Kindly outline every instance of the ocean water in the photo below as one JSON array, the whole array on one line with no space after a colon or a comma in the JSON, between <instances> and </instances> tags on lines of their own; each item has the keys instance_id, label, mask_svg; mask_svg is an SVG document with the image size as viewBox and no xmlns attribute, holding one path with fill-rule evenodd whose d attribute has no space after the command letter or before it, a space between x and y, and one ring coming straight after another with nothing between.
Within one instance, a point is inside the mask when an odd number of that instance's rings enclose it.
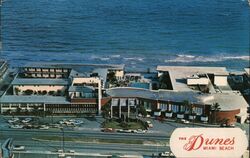
<instances>
[{"instance_id":1,"label":"ocean water","mask_svg":"<svg viewBox=\"0 0 250 158\"><path fill-rule=\"evenodd\" d=\"M210 66L225 66L231 70L242 70L242 68L249 66L249 57L250 7L247 0L4 0L1 10L1 16L3 49L1 53L1 57L9 61L12 66L18 66L30 61L76 62L89 63L97 63L126 64L129 70L145 70L148 68L155 68L156 65L187 65Z\"/></svg>"}]
</instances>

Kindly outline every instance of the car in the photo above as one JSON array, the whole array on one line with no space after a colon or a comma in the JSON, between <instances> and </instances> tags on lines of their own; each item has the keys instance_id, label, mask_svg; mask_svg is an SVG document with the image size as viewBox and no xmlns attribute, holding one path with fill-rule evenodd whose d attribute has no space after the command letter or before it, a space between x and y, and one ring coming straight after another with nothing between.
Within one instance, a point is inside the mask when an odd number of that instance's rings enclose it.
<instances>
[{"instance_id":1,"label":"car","mask_svg":"<svg viewBox=\"0 0 250 158\"><path fill-rule=\"evenodd\" d=\"M69 150L69 153L75 153L75 150Z\"/></svg>"},{"instance_id":2,"label":"car","mask_svg":"<svg viewBox=\"0 0 250 158\"><path fill-rule=\"evenodd\" d=\"M146 130L138 129L138 131L137 129L135 133L146 133L147 131Z\"/></svg>"},{"instance_id":3,"label":"car","mask_svg":"<svg viewBox=\"0 0 250 158\"><path fill-rule=\"evenodd\" d=\"M13 118L9 120L8 119L8 123L14 123L20 120L18 119L20 118Z\"/></svg>"},{"instance_id":4,"label":"car","mask_svg":"<svg viewBox=\"0 0 250 158\"><path fill-rule=\"evenodd\" d=\"M21 125L11 125L10 128L19 129L21 129L25 126Z\"/></svg>"},{"instance_id":5,"label":"car","mask_svg":"<svg viewBox=\"0 0 250 158\"><path fill-rule=\"evenodd\" d=\"M47 130L49 129L49 127L45 125L40 125L42 126L38 129Z\"/></svg>"},{"instance_id":6,"label":"car","mask_svg":"<svg viewBox=\"0 0 250 158\"><path fill-rule=\"evenodd\" d=\"M166 151L167 152L163 152L159 154L159 156L164 157L169 157L170 156L170 152Z\"/></svg>"},{"instance_id":7,"label":"car","mask_svg":"<svg viewBox=\"0 0 250 158\"><path fill-rule=\"evenodd\" d=\"M125 129L120 129L118 130L117 131L117 132L122 133L133 133L135 131L133 130L128 130L130 129L124 130Z\"/></svg>"},{"instance_id":8,"label":"car","mask_svg":"<svg viewBox=\"0 0 250 158\"><path fill-rule=\"evenodd\" d=\"M188 124L190 123L188 120L182 119L181 118L181 123Z\"/></svg>"},{"instance_id":9,"label":"car","mask_svg":"<svg viewBox=\"0 0 250 158\"><path fill-rule=\"evenodd\" d=\"M100 130L103 132L115 132L115 129L111 128L105 128Z\"/></svg>"},{"instance_id":10,"label":"car","mask_svg":"<svg viewBox=\"0 0 250 158\"><path fill-rule=\"evenodd\" d=\"M25 150L25 146L21 145L15 145L14 147L13 145L13 150L19 150L17 151Z\"/></svg>"},{"instance_id":11,"label":"car","mask_svg":"<svg viewBox=\"0 0 250 158\"><path fill-rule=\"evenodd\" d=\"M50 127L53 128L61 128L61 125L59 124L51 124Z\"/></svg>"},{"instance_id":12,"label":"car","mask_svg":"<svg viewBox=\"0 0 250 158\"><path fill-rule=\"evenodd\" d=\"M153 128L153 123L152 125L151 121L147 121L148 126L149 128Z\"/></svg>"},{"instance_id":13,"label":"car","mask_svg":"<svg viewBox=\"0 0 250 158\"><path fill-rule=\"evenodd\" d=\"M73 123L74 125L78 125L83 124L83 121L79 120L75 120Z\"/></svg>"},{"instance_id":14,"label":"car","mask_svg":"<svg viewBox=\"0 0 250 158\"><path fill-rule=\"evenodd\" d=\"M29 118L26 118L20 122L24 123L28 123L33 119Z\"/></svg>"}]
</instances>

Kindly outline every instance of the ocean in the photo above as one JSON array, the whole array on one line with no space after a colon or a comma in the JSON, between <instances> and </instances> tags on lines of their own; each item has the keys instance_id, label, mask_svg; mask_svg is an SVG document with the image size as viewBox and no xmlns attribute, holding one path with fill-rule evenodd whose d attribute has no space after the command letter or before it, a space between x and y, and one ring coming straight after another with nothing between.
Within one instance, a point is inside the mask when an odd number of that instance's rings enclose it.
<instances>
[{"instance_id":1,"label":"ocean","mask_svg":"<svg viewBox=\"0 0 250 158\"><path fill-rule=\"evenodd\" d=\"M249 66L249 57L250 7L247 0L4 0L1 10L1 17L3 49L1 53L1 58L8 60L11 66L18 66L30 62L42 61L63 62L70 62L116 64L125 64L128 70L133 70L146 71L148 67L153 69L158 65L181 65L204 66L224 66L231 70L236 70L243 71L243 68Z\"/></svg>"}]
</instances>

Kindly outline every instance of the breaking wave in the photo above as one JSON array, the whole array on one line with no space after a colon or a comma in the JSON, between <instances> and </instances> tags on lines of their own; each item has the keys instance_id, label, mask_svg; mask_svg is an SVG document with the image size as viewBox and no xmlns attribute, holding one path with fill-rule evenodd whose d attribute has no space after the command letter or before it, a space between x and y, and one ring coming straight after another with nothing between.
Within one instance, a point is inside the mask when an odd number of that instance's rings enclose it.
<instances>
[{"instance_id":1,"label":"breaking wave","mask_svg":"<svg viewBox=\"0 0 250 158\"><path fill-rule=\"evenodd\" d=\"M178 63L179 62L185 63L194 62L218 62L228 60L241 60L250 61L250 56L216 56L212 57L208 56L201 56L185 55L176 55L175 58L167 59L166 58L165 62L175 63L174 62Z\"/></svg>"}]
</instances>

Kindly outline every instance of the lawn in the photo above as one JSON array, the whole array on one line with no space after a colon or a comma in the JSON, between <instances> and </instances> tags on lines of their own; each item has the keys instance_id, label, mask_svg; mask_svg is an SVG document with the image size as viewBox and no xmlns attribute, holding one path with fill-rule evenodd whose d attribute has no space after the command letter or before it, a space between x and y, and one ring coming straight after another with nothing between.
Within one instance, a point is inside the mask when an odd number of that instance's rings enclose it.
<instances>
[{"instance_id":1,"label":"lawn","mask_svg":"<svg viewBox=\"0 0 250 158\"><path fill-rule=\"evenodd\" d=\"M139 121L134 121L124 122L120 122L116 120L108 120L104 122L102 127L105 128L123 129L130 129L132 130L143 129L143 130L147 128L143 125L143 122Z\"/></svg>"}]
</instances>

